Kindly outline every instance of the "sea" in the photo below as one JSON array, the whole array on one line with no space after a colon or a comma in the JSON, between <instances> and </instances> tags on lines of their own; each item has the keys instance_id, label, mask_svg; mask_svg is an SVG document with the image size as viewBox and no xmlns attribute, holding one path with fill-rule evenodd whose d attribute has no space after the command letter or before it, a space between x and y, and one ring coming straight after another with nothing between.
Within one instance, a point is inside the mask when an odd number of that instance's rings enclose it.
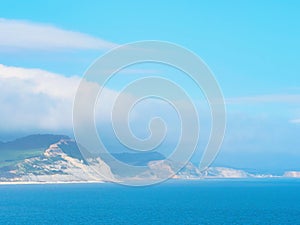
<instances>
[{"instance_id":1,"label":"sea","mask_svg":"<svg viewBox=\"0 0 300 225\"><path fill-rule=\"evenodd\" d=\"M0 224L44 225L51 224L62 224L66 225L79 224L85 225L94 224L128 224L132 225L153 224L210 224L214 225L257 224L266 224L277 225L290 224L295 225L300 224L300 180L294 179L256 179L254 180L214 180L192 181L173 181L146 187L127 187L115 184L54 184L32 185L0 185Z\"/></svg>"}]
</instances>

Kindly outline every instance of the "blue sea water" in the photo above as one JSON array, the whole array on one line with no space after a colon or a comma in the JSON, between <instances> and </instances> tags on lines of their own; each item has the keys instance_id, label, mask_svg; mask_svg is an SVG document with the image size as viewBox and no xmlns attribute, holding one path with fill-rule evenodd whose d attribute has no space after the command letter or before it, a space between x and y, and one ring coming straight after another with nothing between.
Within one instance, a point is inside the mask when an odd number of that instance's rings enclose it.
<instances>
[{"instance_id":1,"label":"blue sea water","mask_svg":"<svg viewBox=\"0 0 300 225\"><path fill-rule=\"evenodd\" d=\"M109 184L87 184L33 185L0 185L0 224L20 224L24 225L49 224L82 224L86 225L91 224L231 224L272 224L276 225L287 224L300 224L300 181L296 180L234 180L212 181L192 181L188 182L174 181L149 187L135 188Z\"/></svg>"}]
</instances>

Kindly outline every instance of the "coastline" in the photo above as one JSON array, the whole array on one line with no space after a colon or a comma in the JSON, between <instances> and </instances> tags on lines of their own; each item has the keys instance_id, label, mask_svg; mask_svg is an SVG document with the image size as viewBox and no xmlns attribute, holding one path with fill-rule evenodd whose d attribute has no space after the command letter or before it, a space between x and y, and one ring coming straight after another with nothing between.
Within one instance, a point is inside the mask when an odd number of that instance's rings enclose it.
<instances>
[{"instance_id":1,"label":"coastline","mask_svg":"<svg viewBox=\"0 0 300 225\"><path fill-rule=\"evenodd\" d=\"M0 186L3 185L40 185L57 184L88 184L92 183L101 184L107 183L109 182L99 181L57 181L45 182L31 181L25 182L27 181L17 181L15 182L0 182Z\"/></svg>"},{"instance_id":2,"label":"coastline","mask_svg":"<svg viewBox=\"0 0 300 225\"><path fill-rule=\"evenodd\" d=\"M197 181L208 181L206 182L213 181L256 181L258 182L264 180L264 181L271 180L273 181L278 180L276 181L283 180L295 180L300 181L300 177L288 177L278 176L275 176L271 177L247 177L249 178L243 177L238 178L236 177L230 177L226 178L222 177L217 177L213 178L213 177L208 178L194 179L182 179L174 178L167 181L173 181L177 182L178 181L182 182ZM96 181L92 180L90 181L49 181L45 182L39 181L10 181L0 182L0 186L5 185L41 185L62 184L105 184L112 183L114 182L104 181Z\"/></svg>"}]
</instances>

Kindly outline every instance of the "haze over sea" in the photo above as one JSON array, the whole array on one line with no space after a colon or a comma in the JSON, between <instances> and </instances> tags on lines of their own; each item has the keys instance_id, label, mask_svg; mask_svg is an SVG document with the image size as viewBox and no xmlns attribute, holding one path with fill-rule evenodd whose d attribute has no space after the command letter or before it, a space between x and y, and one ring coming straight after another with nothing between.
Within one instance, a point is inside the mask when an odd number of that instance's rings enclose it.
<instances>
[{"instance_id":1,"label":"haze over sea","mask_svg":"<svg viewBox=\"0 0 300 225\"><path fill-rule=\"evenodd\" d=\"M170 181L164 184L139 188L127 187L111 184L72 184L18 185L0 185L0 224L25 224L29 225L44 224L162 224L292 224L300 224L300 181L289 179L270 179L268 180L216 180L194 181Z\"/></svg>"}]
</instances>

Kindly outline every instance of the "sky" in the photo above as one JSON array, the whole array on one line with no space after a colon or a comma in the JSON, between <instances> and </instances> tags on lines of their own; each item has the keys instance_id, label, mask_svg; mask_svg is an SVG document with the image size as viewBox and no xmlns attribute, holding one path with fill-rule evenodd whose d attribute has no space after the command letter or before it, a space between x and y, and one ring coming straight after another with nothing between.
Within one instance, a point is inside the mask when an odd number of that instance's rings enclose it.
<instances>
[{"instance_id":1,"label":"sky","mask_svg":"<svg viewBox=\"0 0 300 225\"><path fill-rule=\"evenodd\" d=\"M0 140L4 141L31 133L44 132L72 134L72 107L74 94L83 74L94 60L116 46L130 42L145 40L161 40L175 43L189 49L201 57L213 72L223 92L227 110L227 129L223 144L215 165L271 171L293 170L300 169L300 41L300 3L296 1L188 1L184 2L156 1L111 1L107 2L93 1L55 1L6 1L1 3L0 18ZM178 71L158 65L141 65L122 72L108 87L108 92L111 99L125 83L144 75L163 73L168 79L175 76L189 91L201 112L200 121L203 126L203 139L208 136L209 124L209 113L202 106L203 95L189 82L185 82ZM151 103L137 108L136 115L145 114L145 109L153 115L159 114L168 118L169 124L173 124L174 115L169 107L160 105L161 111L151 111ZM178 127L174 126L166 145L173 146ZM138 136L145 136L144 126L134 125ZM110 143L117 143L110 131L104 134ZM194 158L195 162L200 160L202 153L199 149ZM146 119L138 117L139 124ZM202 141L199 148L203 148L206 144Z\"/></svg>"}]
</instances>

